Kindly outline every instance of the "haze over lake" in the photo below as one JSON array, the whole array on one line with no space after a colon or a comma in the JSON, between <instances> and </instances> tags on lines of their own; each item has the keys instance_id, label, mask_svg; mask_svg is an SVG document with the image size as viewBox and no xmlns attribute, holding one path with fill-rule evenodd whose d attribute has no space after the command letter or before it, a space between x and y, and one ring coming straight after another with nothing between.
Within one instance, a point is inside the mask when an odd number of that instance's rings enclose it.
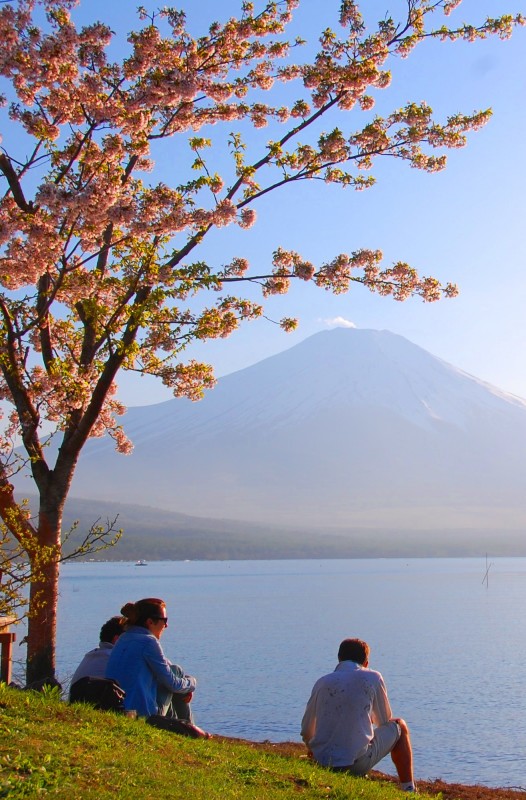
<instances>
[{"instance_id":1,"label":"haze over lake","mask_svg":"<svg viewBox=\"0 0 526 800\"><path fill-rule=\"evenodd\" d=\"M416 777L499 786L524 786L526 769L526 620L522 612L526 599L526 558L491 558L488 586L483 581L486 565L483 557L470 559L408 559L261 561L153 562L142 568L130 563L69 563L63 567L58 625L58 676L65 685L84 652L97 644L100 625L127 601L155 595L167 601L169 624L161 642L168 657L199 678L193 707L198 724L212 732L258 740L299 740L300 720L314 681L335 667L338 643L347 636L361 637L371 643L371 666L384 674L394 714L406 718L414 740ZM390 759L382 761L380 770L392 772Z\"/></svg>"}]
</instances>

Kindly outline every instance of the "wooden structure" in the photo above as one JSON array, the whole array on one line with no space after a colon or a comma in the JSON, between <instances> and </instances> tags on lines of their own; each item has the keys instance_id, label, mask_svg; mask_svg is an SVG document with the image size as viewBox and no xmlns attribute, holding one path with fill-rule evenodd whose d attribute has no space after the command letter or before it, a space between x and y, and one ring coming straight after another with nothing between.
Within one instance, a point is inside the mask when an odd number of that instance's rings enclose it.
<instances>
[{"instance_id":1,"label":"wooden structure","mask_svg":"<svg viewBox=\"0 0 526 800\"><path fill-rule=\"evenodd\" d=\"M15 622L15 618L8 616L0 616L0 681L11 683L12 659L12 645L16 638L16 634L10 631L10 625Z\"/></svg>"}]
</instances>

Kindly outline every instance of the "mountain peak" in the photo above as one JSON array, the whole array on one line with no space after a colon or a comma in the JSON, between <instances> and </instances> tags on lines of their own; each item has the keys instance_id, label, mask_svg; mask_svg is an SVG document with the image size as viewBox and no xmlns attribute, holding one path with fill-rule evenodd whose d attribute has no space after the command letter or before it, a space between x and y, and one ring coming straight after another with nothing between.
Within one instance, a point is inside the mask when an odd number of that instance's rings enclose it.
<instances>
[{"instance_id":1,"label":"mountain peak","mask_svg":"<svg viewBox=\"0 0 526 800\"><path fill-rule=\"evenodd\" d=\"M315 334L287 350L219 379L217 387L196 405L176 399L159 405L132 409L127 414L131 432L136 425L142 429L135 434L141 437L195 436L195 425L206 426L208 433L223 430L227 424L238 430L262 425L267 427L288 425L290 420L298 421L332 413L337 408L350 414L374 408L389 410L416 425L427 427L435 420L444 420L461 427L465 426L475 407L496 409L511 404L526 409L526 402L501 392L435 357L403 337L386 331L338 328Z\"/></svg>"},{"instance_id":2,"label":"mountain peak","mask_svg":"<svg viewBox=\"0 0 526 800\"><path fill-rule=\"evenodd\" d=\"M526 523L525 485L526 463L526 401L503 393L435 357L400 336L385 331L342 329L320 332L285 351L225 377L198 404L176 399L154 406L129 409L123 424L136 448L129 458L114 454L112 441L91 440L82 455L72 489L73 496L139 503L198 516L335 528L359 526L403 529L419 527L508 527Z\"/></svg>"}]
</instances>

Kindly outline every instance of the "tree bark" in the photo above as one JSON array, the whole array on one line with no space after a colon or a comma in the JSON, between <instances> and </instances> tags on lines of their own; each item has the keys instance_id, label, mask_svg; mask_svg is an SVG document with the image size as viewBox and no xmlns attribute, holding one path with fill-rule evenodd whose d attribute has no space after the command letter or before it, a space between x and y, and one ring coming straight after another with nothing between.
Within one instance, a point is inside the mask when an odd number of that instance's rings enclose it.
<instances>
[{"instance_id":1,"label":"tree bark","mask_svg":"<svg viewBox=\"0 0 526 800\"><path fill-rule=\"evenodd\" d=\"M53 683L56 679L56 667L55 652L61 530L63 502L52 508L46 507L46 497L40 499L39 525L37 533L38 549L30 555L32 578L30 588L30 611L28 623L26 677L27 685L49 681Z\"/></svg>"}]
</instances>

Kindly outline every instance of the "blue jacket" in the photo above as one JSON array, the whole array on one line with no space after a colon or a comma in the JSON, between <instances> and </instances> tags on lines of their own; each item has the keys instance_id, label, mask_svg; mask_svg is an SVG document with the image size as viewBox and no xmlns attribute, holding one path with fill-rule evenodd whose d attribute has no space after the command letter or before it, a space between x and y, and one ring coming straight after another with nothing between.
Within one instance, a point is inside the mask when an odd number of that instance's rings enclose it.
<instances>
[{"instance_id":1,"label":"blue jacket","mask_svg":"<svg viewBox=\"0 0 526 800\"><path fill-rule=\"evenodd\" d=\"M161 687L175 693L188 693L196 688L196 679L188 675L177 677L172 670L170 662L166 659L158 639L142 626L130 626L119 638L112 649L106 669L106 677L116 680L126 693L124 704L126 710L136 710L138 716L148 716L158 713L157 696L157 688Z\"/></svg>"}]
</instances>

